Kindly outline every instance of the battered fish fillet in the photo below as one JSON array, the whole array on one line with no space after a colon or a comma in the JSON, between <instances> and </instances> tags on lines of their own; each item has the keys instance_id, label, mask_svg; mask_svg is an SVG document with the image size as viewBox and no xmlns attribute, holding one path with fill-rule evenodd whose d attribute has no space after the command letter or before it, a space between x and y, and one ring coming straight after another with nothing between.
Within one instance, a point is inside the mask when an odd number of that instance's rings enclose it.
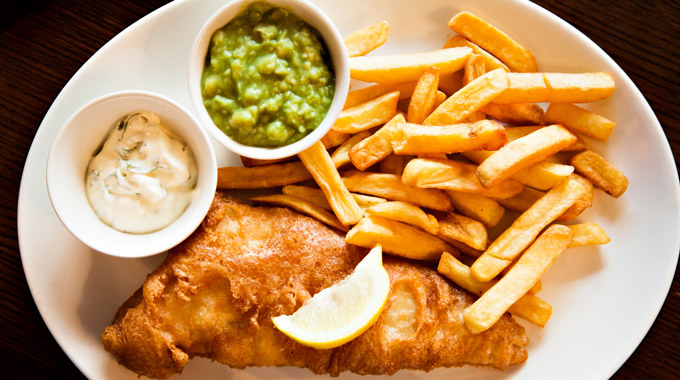
<instances>
[{"instance_id":1,"label":"battered fish fillet","mask_svg":"<svg viewBox=\"0 0 680 380\"><path fill-rule=\"evenodd\" d=\"M475 299L430 268L412 261L384 256L384 266L391 279L391 295L379 320L360 337L336 349L318 350L301 345L276 330L271 321L272 316L292 313L314 294L346 277L366 254L367 250L346 244L343 234L327 227L315 220L283 208L253 207L231 200L218 193L208 215L199 229L188 239L169 253L165 262L149 275L141 288L119 308L112 323L102 334L103 346L123 365L140 375L163 379L180 372L192 356L203 356L235 368L251 366L295 366L308 368L315 373L337 375L344 371L366 374L391 374L401 369L431 370L437 367L470 365L489 366L501 369L526 360L527 337L523 328L507 314L488 331L473 336L464 326L462 313Z\"/></svg>"}]
</instances>

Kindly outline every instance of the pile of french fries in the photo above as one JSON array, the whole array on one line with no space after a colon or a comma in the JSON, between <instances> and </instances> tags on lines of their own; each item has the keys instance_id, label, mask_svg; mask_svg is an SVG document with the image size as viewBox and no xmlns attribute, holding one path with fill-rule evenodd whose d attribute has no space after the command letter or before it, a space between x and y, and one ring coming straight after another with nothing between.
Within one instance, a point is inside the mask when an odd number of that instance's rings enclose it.
<instances>
[{"instance_id":1,"label":"pile of french fries","mask_svg":"<svg viewBox=\"0 0 680 380\"><path fill-rule=\"evenodd\" d=\"M485 331L507 312L543 327L553 313L550 305L535 295L541 290L540 278L565 248L608 243L609 238L598 224L572 222L592 204L595 188L619 198L629 185L625 175L588 146L588 139L608 140L616 123L573 103L595 102L612 96L615 86L612 75L603 72L569 73L540 72L533 54L495 26L468 12L459 12L447 24L455 33L440 50L398 55L366 55L386 41L390 25L385 21L356 31L345 38L354 84L366 82L349 93L344 109L331 130L321 141L294 157L271 162L242 158L244 166L219 168L218 189L281 188L281 193L253 197L254 202L290 207L346 233L347 243L370 248L379 243L387 253L438 264L439 272L480 298L463 313L466 326L474 333Z\"/></svg>"}]
</instances>

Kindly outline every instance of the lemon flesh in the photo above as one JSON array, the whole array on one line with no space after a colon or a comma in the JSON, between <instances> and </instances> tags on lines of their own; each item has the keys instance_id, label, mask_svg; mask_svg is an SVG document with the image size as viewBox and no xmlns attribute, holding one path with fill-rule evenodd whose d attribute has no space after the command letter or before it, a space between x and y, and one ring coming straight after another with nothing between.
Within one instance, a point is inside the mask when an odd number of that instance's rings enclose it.
<instances>
[{"instance_id":1,"label":"lemon flesh","mask_svg":"<svg viewBox=\"0 0 680 380\"><path fill-rule=\"evenodd\" d=\"M354 272L341 281L321 291L308 300L292 315L284 315L272 318L273 323L280 331L301 344L320 349L327 349L339 346L357 337L377 321L386 303L390 289L390 282L389 277L382 264L382 253L381 246L377 245L369 253L356 267Z\"/></svg>"}]
</instances>

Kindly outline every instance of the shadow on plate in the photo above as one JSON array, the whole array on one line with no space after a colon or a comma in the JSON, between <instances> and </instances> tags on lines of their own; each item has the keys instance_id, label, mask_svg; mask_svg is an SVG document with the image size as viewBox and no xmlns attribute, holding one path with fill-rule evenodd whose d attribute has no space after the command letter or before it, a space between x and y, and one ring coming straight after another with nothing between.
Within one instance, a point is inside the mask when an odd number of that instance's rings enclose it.
<instances>
[{"instance_id":1,"label":"shadow on plate","mask_svg":"<svg viewBox=\"0 0 680 380\"><path fill-rule=\"evenodd\" d=\"M85 332L89 335L95 337L97 341L106 326L110 324L117 309L128 298L141 286L147 274L156 268L166 258L164 254L138 259L128 259L109 256L95 251L90 251L91 264L82 294L82 298L78 312L78 317Z\"/></svg>"}]
</instances>

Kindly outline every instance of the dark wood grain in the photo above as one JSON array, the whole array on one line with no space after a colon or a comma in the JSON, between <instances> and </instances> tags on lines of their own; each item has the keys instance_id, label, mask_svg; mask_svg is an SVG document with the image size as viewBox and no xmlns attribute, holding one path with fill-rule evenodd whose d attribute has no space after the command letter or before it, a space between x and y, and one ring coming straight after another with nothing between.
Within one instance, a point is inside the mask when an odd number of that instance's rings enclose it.
<instances>
[{"instance_id":1,"label":"dark wood grain","mask_svg":"<svg viewBox=\"0 0 680 380\"><path fill-rule=\"evenodd\" d=\"M0 78L1 110L0 156L3 162L0 180L0 341L0 371L11 376L2 378L56 379L76 379L84 377L66 356L50 334L36 308L24 277L17 240L17 203L20 179L29 148L42 119L55 98L77 69L106 42L126 27L167 2L162 0L135 1L131 0L102 1L70 0L41 1L5 0L0 7ZM677 1L575 1L537 0L535 2L572 24L599 45L625 70L642 92L656 114L670 143L677 167L680 157L680 130L678 100L680 92L680 50L678 46L680 5ZM655 323L638 348L615 375L613 379L679 379L680 374L680 283L677 270L668 297Z\"/></svg>"}]
</instances>

